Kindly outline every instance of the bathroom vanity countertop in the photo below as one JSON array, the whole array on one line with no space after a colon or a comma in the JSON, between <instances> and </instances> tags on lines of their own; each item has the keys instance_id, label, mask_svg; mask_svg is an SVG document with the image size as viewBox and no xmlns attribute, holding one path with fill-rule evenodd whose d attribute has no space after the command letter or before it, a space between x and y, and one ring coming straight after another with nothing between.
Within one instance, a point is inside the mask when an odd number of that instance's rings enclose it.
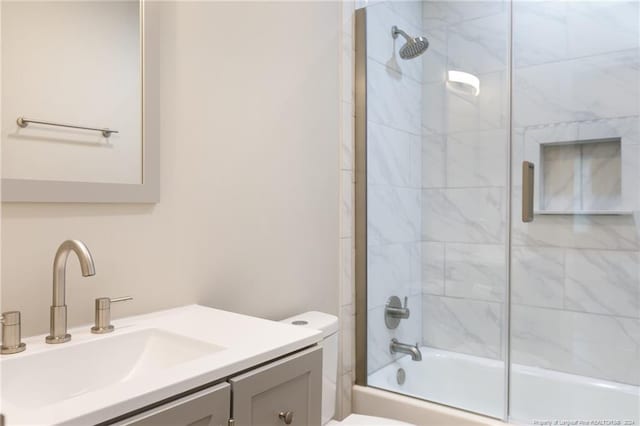
<instances>
[{"instance_id":1,"label":"bathroom vanity countertop","mask_svg":"<svg viewBox=\"0 0 640 426\"><path fill-rule=\"evenodd\" d=\"M113 321L115 331L108 334L91 334L88 326L71 329L72 341L57 345L44 344L44 335L26 338L27 350L19 354L3 356L0 361L0 371L2 375L1 411L8 426L15 424L96 424L122 415L203 385L218 381L250 368L315 344L321 341L321 332L310 329L196 305L182 307ZM106 347L113 354L113 364L122 363L122 376L100 377L103 360L96 359L95 366L86 359L78 359L78 369L65 367L68 371L58 371L54 368L45 368L45 377L27 368L44 360L49 363L57 358L64 359L66 353L87 354L87 347L97 354ZM79 382L81 390L57 401L51 401L51 395L67 380ZM177 336L185 339L187 349L167 344L162 336ZM135 348L137 336L147 335L143 349ZM139 355L132 356L133 362L128 365L127 352L140 351ZM173 359L185 359L174 365L170 365ZM169 367L160 367L164 361ZM163 354L157 358L153 353ZM114 350L114 345L122 346Z\"/></svg>"}]
</instances>

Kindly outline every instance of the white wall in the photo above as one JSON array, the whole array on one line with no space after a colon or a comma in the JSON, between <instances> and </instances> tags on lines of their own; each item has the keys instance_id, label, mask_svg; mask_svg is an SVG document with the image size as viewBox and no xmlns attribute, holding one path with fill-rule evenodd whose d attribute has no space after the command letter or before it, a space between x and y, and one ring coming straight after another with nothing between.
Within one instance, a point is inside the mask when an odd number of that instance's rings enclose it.
<instances>
[{"instance_id":1,"label":"white wall","mask_svg":"<svg viewBox=\"0 0 640 426\"><path fill-rule=\"evenodd\" d=\"M116 317L194 302L275 319L309 309L338 313L339 97L339 4L323 2L285 3L209 3L149 4L148 28L160 44L159 62L146 70L158 73L158 98L160 103L161 201L156 205L4 204L2 215L2 310L22 310L25 336L47 332L51 291L51 267L56 246L67 237L85 240L95 257L97 276L82 279L76 260L70 258L67 279L67 300L70 326L92 322L93 297L132 295L136 300L113 308Z\"/></svg>"}]
</instances>

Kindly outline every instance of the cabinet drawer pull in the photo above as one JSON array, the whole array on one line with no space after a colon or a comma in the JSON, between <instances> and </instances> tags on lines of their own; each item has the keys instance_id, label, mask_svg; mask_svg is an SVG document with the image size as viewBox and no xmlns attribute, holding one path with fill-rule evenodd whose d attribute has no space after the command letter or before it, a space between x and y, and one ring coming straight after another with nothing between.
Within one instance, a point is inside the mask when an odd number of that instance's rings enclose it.
<instances>
[{"instance_id":1,"label":"cabinet drawer pull","mask_svg":"<svg viewBox=\"0 0 640 426\"><path fill-rule=\"evenodd\" d=\"M284 412L284 411L279 413L279 417L285 424L289 425L292 423L294 414L292 411L288 411Z\"/></svg>"}]
</instances>

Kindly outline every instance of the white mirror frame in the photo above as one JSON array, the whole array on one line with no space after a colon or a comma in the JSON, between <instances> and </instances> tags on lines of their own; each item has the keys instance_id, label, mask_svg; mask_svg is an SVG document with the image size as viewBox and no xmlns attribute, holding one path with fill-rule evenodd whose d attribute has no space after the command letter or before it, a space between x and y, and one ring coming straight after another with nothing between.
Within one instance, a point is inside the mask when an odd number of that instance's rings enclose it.
<instances>
[{"instance_id":1,"label":"white mirror frame","mask_svg":"<svg viewBox=\"0 0 640 426\"><path fill-rule=\"evenodd\" d=\"M152 12L151 8L145 7L145 2L141 0L140 7L141 63L142 116L142 151L142 184L123 184L16 179L2 179L2 202L50 202L73 203L155 203L159 201L160 190L159 175L159 145L158 122L159 114L157 90L158 80L156 75L144 71L156 69L158 47L149 35L154 33L155 29L147 28L146 23L156 21L152 19L145 19L145 15Z\"/></svg>"}]
</instances>

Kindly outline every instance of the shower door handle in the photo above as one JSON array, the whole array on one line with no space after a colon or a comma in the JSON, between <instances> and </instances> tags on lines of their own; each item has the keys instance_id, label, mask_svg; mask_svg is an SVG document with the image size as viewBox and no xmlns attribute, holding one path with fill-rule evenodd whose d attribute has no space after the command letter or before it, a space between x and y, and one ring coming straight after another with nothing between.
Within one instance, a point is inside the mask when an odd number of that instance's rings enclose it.
<instances>
[{"instance_id":1,"label":"shower door handle","mask_svg":"<svg viewBox=\"0 0 640 426\"><path fill-rule=\"evenodd\" d=\"M522 166L522 222L532 222L534 219L534 177L535 167L533 163L528 161L523 161Z\"/></svg>"}]
</instances>

